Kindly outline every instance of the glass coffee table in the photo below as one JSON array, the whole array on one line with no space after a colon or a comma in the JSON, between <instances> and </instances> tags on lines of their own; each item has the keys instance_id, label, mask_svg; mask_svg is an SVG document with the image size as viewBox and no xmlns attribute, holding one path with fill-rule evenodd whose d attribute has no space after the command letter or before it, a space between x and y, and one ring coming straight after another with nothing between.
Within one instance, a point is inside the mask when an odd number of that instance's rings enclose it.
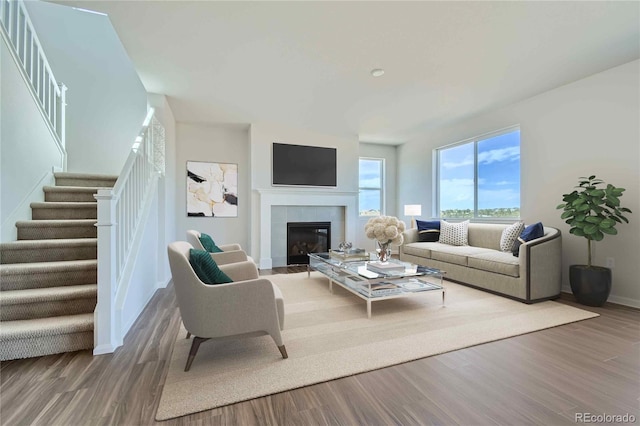
<instances>
[{"instance_id":1,"label":"glass coffee table","mask_svg":"<svg viewBox=\"0 0 640 426\"><path fill-rule=\"evenodd\" d=\"M393 259L382 265L374 261L359 260L345 261L328 253L309 253L308 277L312 269L318 271L329 279L329 290L333 293L333 284L336 284L366 301L368 318L371 318L371 302L396 298L411 297L428 292L442 292L442 305L444 306L446 289L443 284L444 271L417 265ZM378 266L375 271L371 270Z\"/></svg>"}]
</instances>

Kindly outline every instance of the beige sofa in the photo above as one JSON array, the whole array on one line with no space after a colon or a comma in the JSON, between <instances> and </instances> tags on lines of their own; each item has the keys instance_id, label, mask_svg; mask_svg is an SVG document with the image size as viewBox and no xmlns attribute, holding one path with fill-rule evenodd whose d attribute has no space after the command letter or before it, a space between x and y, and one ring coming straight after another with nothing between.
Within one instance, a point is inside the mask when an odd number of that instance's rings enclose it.
<instances>
[{"instance_id":1,"label":"beige sofa","mask_svg":"<svg viewBox=\"0 0 640 426\"><path fill-rule=\"evenodd\" d=\"M505 296L527 303L533 303L559 297L561 289L561 234L558 229L545 227L543 237L525 243L520 246L519 257L513 256L511 252L500 252L499 245L502 231L509 225L476 223L470 223L468 231L468 246L453 246L436 242L418 242L418 232L415 227L404 232L404 242L399 251L401 260L446 271L446 279Z\"/></svg>"}]
</instances>

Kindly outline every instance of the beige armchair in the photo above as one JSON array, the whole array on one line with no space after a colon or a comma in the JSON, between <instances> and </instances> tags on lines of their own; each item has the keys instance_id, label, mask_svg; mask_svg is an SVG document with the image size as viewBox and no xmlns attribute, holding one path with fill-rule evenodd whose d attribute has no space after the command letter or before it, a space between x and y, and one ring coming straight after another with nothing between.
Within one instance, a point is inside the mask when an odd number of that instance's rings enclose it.
<instances>
[{"instance_id":1,"label":"beige armchair","mask_svg":"<svg viewBox=\"0 0 640 426\"><path fill-rule=\"evenodd\" d=\"M194 338L185 368L185 372L189 370L201 343L210 339L251 337L269 334L275 342L283 358L288 357L280 332L284 325L284 302L279 288L266 279L259 278L255 263L248 261L219 266L235 282L226 284L206 285L198 278L189 262L189 251L192 247L188 242L175 242L168 245L168 256L178 304L184 325L188 332L187 339L192 334Z\"/></svg>"},{"instance_id":2,"label":"beige armchair","mask_svg":"<svg viewBox=\"0 0 640 426\"><path fill-rule=\"evenodd\" d=\"M248 256L241 248L240 244L228 244L224 245L218 245L219 249L224 250L220 253L211 253L212 257L218 265L224 265L237 262L249 261L254 262L252 258ZM187 241L195 248L201 250L205 250L200 241L201 232L194 230L187 230Z\"/></svg>"}]
</instances>

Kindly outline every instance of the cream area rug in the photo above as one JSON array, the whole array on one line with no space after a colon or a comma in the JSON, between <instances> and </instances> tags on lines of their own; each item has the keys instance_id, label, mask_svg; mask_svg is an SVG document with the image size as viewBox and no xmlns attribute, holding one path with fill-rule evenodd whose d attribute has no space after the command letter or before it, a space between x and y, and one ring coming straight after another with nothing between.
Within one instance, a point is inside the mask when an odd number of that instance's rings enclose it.
<instances>
[{"instance_id":1,"label":"cream area rug","mask_svg":"<svg viewBox=\"0 0 640 426\"><path fill-rule=\"evenodd\" d=\"M372 306L372 319L367 318L365 301L334 284L334 294L329 293L328 279L314 271L309 279L305 273L268 276L282 291L285 303L285 325L283 336L289 358L283 359L270 336L220 341L208 341L202 344L189 372L183 372L192 340L185 339L186 332L183 327L178 334L156 416L156 420L163 420L338 378L373 370L433 355L595 317L597 314L551 301L529 305L445 281L446 291L446 306L442 307L441 292L418 293L414 297L375 302Z\"/></svg>"}]
</instances>

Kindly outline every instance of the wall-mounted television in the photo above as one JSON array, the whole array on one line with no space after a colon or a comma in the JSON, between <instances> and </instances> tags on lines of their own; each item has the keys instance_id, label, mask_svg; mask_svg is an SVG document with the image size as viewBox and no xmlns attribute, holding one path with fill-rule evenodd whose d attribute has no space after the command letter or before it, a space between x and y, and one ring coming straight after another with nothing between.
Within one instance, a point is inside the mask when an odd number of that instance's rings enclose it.
<instances>
[{"instance_id":1,"label":"wall-mounted television","mask_svg":"<svg viewBox=\"0 0 640 426\"><path fill-rule=\"evenodd\" d=\"M337 149L323 147L273 143L272 158L272 185L281 185L332 187L337 187Z\"/></svg>"}]
</instances>

